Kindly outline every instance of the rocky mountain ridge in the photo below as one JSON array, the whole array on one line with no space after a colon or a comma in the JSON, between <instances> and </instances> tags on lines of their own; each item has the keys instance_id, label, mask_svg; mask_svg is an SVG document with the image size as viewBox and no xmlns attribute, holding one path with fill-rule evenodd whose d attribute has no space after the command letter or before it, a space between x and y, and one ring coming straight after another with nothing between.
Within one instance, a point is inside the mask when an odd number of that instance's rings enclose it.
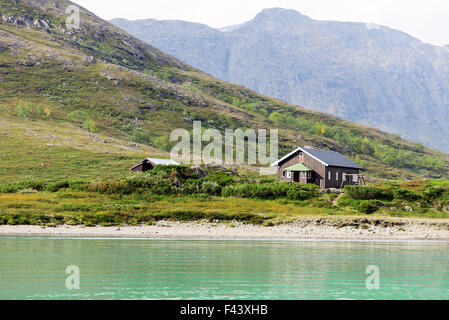
<instances>
[{"instance_id":1,"label":"rocky mountain ridge","mask_svg":"<svg viewBox=\"0 0 449 320\"><path fill-rule=\"evenodd\" d=\"M449 54L448 47L432 46L402 32L370 23L350 23L314 20L293 10L276 8L264 10L252 20L243 24L219 30L201 24L179 21L158 21L153 19L134 21L120 19L112 20L113 23L141 39L189 64L222 80L245 86L256 91L310 109L330 113L345 119L399 134L406 138L449 153Z\"/></svg>"}]
</instances>

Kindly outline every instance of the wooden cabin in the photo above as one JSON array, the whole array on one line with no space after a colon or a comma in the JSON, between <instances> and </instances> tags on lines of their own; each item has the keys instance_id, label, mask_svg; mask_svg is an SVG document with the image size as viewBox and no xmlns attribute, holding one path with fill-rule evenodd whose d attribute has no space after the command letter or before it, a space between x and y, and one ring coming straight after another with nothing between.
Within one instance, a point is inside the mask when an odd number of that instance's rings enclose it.
<instances>
[{"instance_id":1,"label":"wooden cabin","mask_svg":"<svg viewBox=\"0 0 449 320\"><path fill-rule=\"evenodd\" d=\"M271 165L278 167L277 176L278 180L295 182L300 183L309 183L318 185L321 189L336 188L342 188L346 185L357 185L362 183L363 177L360 173L364 168L337 152L316 149L309 147L298 148L273 164Z\"/></svg>"},{"instance_id":2,"label":"wooden cabin","mask_svg":"<svg viewBox=\"0 0 449 320\"><path fill-rule=\"evenodd\" d=\"M169 159L168 159L147 158L133 165L131 169L132 172L145 172L151 170L153 170L155 166L159 165L163 165L167 166L172 165L179 165L179 163Z\"/></svg>"}]
</instances>

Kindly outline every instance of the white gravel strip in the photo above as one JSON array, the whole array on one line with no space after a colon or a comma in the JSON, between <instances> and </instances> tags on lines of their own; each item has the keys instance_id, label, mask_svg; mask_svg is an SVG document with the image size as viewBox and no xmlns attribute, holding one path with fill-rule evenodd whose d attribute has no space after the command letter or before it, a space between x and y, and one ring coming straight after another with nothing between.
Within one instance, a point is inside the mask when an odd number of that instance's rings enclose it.
<instances>
[{"instance_id":1,"label":"white gravel strip","mask_svg":"<svg viewBox=\"0 0 449 320\"><path fill-rule=\"evenodd\" d=\"M440 240L449 241L449 221L443 220L408 219L382 220L386 221L401 222L401 225L376 225L376 223L366 223L365 219L349 226L341 225L335 226L335 220L325 219L309 219L287 224L270 227L247 225L239 223L219 224L198 222L186 223L163 221L154 226L124 227L94 227L72 226L45 227L35 226L0 226L0 236L76 237L93 238L97 237L106 238L116 238L186 239L243 240L335 240Z\"/></svg>"}]
</instances>

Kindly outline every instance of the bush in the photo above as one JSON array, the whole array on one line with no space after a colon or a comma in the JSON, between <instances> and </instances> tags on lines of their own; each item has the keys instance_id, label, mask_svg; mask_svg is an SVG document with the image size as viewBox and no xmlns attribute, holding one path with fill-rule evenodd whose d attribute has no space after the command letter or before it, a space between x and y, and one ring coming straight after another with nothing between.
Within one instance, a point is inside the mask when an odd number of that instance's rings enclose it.
<instances>
[{"instance_id":1,"label":"bush","mask_svg":"<svg viewBox=\"0 0 449 320\"><path fill-rule=\"evenodd\" d=\"M133 133L132 140L136 142L149 145L151 142L151 136L147 133L139 130L135 130Z\"/></svg>"},{"instance_id":2,"label":"bush","mask_svg":"<svg viewBox=\"0 0 449 320\"><path fill-rule=\"evenodd\" d=\"M210 181L204 181L202 184L201 188L201 192L206 194L213 195L217 195L221 194L221 189L220 185L216 182Z\"/></svg>"},{"instance_id":3,"label":"bush","mask_svg":"<svg viewBox=\"0 0 449 320\"><path fill-rule=\"evenodd\" d=\"M168 151L172 151L171 150L174 145L171 141L169 136L159 136L152 142L154 147L155 147L160 150Z\"/></svg>"},{"instance_id":4,"label":"bush","mask_svg":"<svg viewBox=\"0 0 449 320\"><path fill-rule=\"evenodd\" d=\"M291 189L293 190L289 190L287 194L287 198L290 200L306 200L311 198L308 192L304 190L298 189Z\"/></svg>"},{"instance_id":5,"label":"bush","mask_svg":"<svg viewBox=\"0 0 449 320\"><path fill-rule=\"evenodd\" d=\"M46 187L47 183L46 182L38 181L22 181L24 182L10 183L0 185L0 193L17 193L18 191L27 189L30 190L43 191Z\"/></svg>"},{"instance_id":6,"label":"bush","mask_svg":"<svg viewBox=\"0 0 449 320\"><path fill-rule=\"evenodd\" d=\"M69 189L70 189L74 191L87 191L88 189L88 184L86 181L78 179L74 179L72 180L68 180Z\"/></svg>"},{"instance_id":7,"label":"bush","mask_svg":"<svg viewBox=\"0 0 449 320\"><path fill-rule=\"evenodd\" d=\"M80 110L76 110L69 113L68 116L70 120L79 124L81 124L83 123L90 118L89 114L85 111Z\"/></svg>"},{"instance_id":8,"label":"bush","mask_svg":"<svg viewBox=\"0 0 449 320\"><path fill-rule=\"evenodd\" d=\"M266 178L262 178L260 181L260 183L275 183L277 180L273 178L269 178L265 177Z\"/></svg>"},{"instance_id":9,"label":"bush","mask_svg":"<svg viewBox=\"0 0 449 320\"><path fill-rule=\"evenodd\" d=\"M192 194L196 194L200 192L200 187L198 183L190 182L183 184L181 188L179 188L179 193L188 195Z\"/></svg>"},{"instance_id":10,"label":"bush","mask_svg":"<svg viewBox=\"0 0 449 320\"><path fill-rule=\"evenodd\" d=\"M209 175L201 180L214 182L216 183L223 187L234 183L234 177L225 172L216 172Z\"/></svg>"},{"instance_id":11,"label":"bush","mask_svg":"<svg viewBox=\"0 0 449 320\"><path fill-rule=\"evenodd\" d=\"M49 109L44 107L41 105L36 105L32 103L26 102L24 103L20 103L16 108L17 115L20 117L27 118L38 118L42 117L47 116L49 117L51 113Z\"/></svg>"},{"instance_id":12,"label":"bush","mask_svg":"<svg viewBox=\"0 0 449 320\"><path fill-rule=\"evenodd\" d=\"M378 205L377 201L373 200L362 200L364 201L360 201L357 205L356 208L359 212L367 214L371 214L378 210Z\"/></svg>"},{"instance_id":13,"label":"bush","mask_svg":"<svg viewBox=\"0 0 449 320\"><path fill-rule=\"evenodd\" d=\"M306 200L315 197L317 194L318 187L313 185L296 184L287 182L275 182L277 183L255 184L256 183L248 184L241 184L228 186L223 189L222 196L230 196L244 198L288 198L294 200Z\"/></svg>"},{"instance_id":14,"label":"bush","mask_svg":"<svg viewBox=\"0 0 449 320\"><path fill-rule=\"evenodd\" d=\"M56 192L60 190L60 189L69 188L69 183L68 181L64 181L62 182L50 183L45 187L45 191L46 190L50 192Z\"/></svg>"},{"instance_id":15,"label":"bush","mask_svg":"<svg viewBox=\"0 0 449 320\"><path fill-rule=\"evenodd\" d=\"M429 202L432 202L443 197L445 193L448 194L448 190L443 187L439 186L431 186L427 188L424 194L424 199Z\"/></svg>"},{"instance_id":16,"label":"bush","mask_svg":"<svg viewBox=\"0 0 449 320\"><path fill-rule=\"evenodd\" d=\"M416 193L412 191L404 189L395 189L393 192L395 200L396 199L406 200L409 201L416 201L420 199L421 197Z\"/></svg>"},{"instance_id":17,"label":"bush","mask_svg":"<svg viewBox=\"0 0 449 320\"><path fill-rule=\"evenodd\" d=\"M89 184L88 189L88 191L92 192L96 192L106 194L112 194L125 195L133 193L134 190L130 184L124 181L101 181L101 182Z\"/></svg>"},{"instance_id":18,"label":"bush","mask_svg":"<svg viewBox=\"0 0 449 320\"><path fill-rule=\"evenodd\" d=\"M385 190L373 187L363 186L345 186L345 193L346 193L352 198L358 200L368 200L379 199L392 200L393 198L393 192L389 190Z\"/></svg>"},{"instance_id":19,"label":"bush","mask_svg":"<svg viewBox=\"0 0 449 320\"><path fill-rule=\"evenodd\" d=\"M84 129L92 133L96 133L98 131L97 128L95 121L91 119L88 119L84 121L83 126Z\"/></svg>"}]
</instances>

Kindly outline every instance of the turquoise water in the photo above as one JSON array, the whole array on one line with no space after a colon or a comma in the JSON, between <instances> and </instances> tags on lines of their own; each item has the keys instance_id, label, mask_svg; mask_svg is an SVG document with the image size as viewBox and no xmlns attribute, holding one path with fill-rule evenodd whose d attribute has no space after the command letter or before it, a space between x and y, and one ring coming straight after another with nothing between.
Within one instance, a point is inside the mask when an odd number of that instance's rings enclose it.
<instances>
[{"instance_id":1,"label":"turquoise water","mask_svg":"<svg viewBox=\"0 0 449 320\"><path fill-rule=\"evenodd\" d=\"M303 242L211 241L186 241L83 239L0 238L0 299L320 299L449 299L449 243ZM77 265L80 271L80 290L70 290L66 289L66 268L70 265ZM366 281L368 276L365 272L369 265L376 265L380 271L380 289L367 290Z\"/></svg>"}]
</instances>

